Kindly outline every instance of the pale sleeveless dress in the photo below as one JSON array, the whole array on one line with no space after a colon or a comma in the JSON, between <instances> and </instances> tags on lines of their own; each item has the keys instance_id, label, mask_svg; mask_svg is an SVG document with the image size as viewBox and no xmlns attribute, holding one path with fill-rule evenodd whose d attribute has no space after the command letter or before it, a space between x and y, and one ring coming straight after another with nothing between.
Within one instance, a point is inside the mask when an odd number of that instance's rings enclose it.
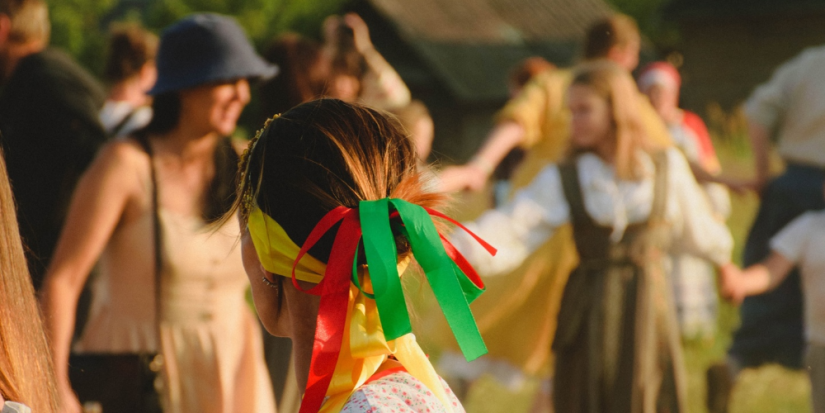
<instances>
[{"instance_id":1,"label":"pale sleeveless dress","mask_svg":"<svg viewBox=\"0 0 825 413\"><path fill-rule=\"evenodd\" d=\"M237 218L233 218L217 231L198 217L187 216L161 209L159 215L162 228L162 313L161 332L166 376L164 396L166 413L276 412L269 376L265 366L259 325L245 299L248 281L242 265ZM151 212L115 230L98 263L99 275L93 286L93 301L89 321L81 339L74 348L76 353L91 352L118 353L156 351L157 335L155 316L153 221Z\"/></svg>"}]
</instances>

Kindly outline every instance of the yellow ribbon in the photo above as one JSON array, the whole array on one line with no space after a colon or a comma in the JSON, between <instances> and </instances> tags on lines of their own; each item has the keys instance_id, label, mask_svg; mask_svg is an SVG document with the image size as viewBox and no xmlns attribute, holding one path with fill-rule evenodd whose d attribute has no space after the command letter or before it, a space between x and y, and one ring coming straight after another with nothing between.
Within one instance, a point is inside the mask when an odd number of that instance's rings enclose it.
<instances>
[{"instance_id":1,"label":"yellow ribbon","mask_svg":"<svg viewBox=\"0 0 825 413\"><path fill-rule=\"evenodd\" d=\"M389 342L385 340L375 301L369 298L352 283L350 287L345 331L340 353L333 376L326 394L327 398L321 409L320 413L338 413L356 390L378 371L387 360L389 355L393 355L403 365L407 372L427 386L442 402L449 412L453 410L442 382L412 334L405 335ZM270 273L290 278L293 264L300 250L277 222L254 204L248 218L248 228L258 256L264 268ZM306 253L297 266L295 273L297 279L317 284L322 280L326 265ZM359 274L363 290L371 291L370 275L362 270ZM398 264L399 275L406 269L409 260L405 260Z\"/></svg>"}]
</instances>

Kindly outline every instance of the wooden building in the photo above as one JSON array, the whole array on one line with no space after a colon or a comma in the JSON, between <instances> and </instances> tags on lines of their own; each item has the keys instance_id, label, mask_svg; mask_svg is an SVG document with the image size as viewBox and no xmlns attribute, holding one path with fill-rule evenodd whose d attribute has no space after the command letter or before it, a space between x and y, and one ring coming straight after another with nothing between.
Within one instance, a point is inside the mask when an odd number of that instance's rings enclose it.
<instances>
[{"instance_id":1,"label":"wooden building","mask_svg":"<svg viewBox=\"0 0 825 413\"><path fill-rule=\"evenodd\" d=\"M732 109L746 99L757 85L768 80L776 68L808 47L825 43L825 0L673 0L664 10L665 18L678 22L681 38L679 49L683 56L684 65L681 69L684 78L682 94L683 106L704 115L709 103L719 103L725 111Z\"/></svg>"},{"instance_id":2,"label":"wooden building","mask_svg":"<svg viewBox=\"0 0 825 413\"><path fill-rule=\"evenodd\" d=\"M506 76L511 67L529 56L541 56L559 66L569 66L575 59L586 29L594 21L612 12L603 0L366 0L352 6L368 23L375 46L396 69L411 89L414 98L422 100L431 111L435 124L434 158L446 163L463 162L477 149L492 126L493 115L507 100Z\"/></svg>"}]
</instances>

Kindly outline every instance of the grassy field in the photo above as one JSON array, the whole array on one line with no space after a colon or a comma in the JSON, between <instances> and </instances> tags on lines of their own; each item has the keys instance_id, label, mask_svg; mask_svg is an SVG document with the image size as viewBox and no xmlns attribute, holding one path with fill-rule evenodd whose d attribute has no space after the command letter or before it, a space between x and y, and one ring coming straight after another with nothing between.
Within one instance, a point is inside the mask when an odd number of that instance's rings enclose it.
<instances>
[{"instance_id":1,"label":"grassy field","mask_svg":"<svg viewBox=\"0 0 825 413\"><path fill-rule=\"evenodd\" d=\"M804 372L787 370L777 366L766 366L759 369L743 371L732 397L731 413L801 413L810 412L809 383ZM705 413L705 372L708 366L722 359L731 340L731 334L738 323L737 309L723 301L720 306L718 333L714 339L684 341L686 367L689 373L688 394L690 413ZM518 389L506 388L490 376L485 376L475 382L467 391L465 407L469 413L492 413L505 412L509 413L546 412L546 408L532 408L539 386L537 382L528 380ZM727 176L746 177L751 169L751 157L741 133L732 133L729 124L724 132L731 137L717 142L717 148ZM753 195L732 195L733 212L728 224L737 243L733 258L738 261L741 256L741 250L758 205L758 198Z\"/></svg>"}]
</instances>

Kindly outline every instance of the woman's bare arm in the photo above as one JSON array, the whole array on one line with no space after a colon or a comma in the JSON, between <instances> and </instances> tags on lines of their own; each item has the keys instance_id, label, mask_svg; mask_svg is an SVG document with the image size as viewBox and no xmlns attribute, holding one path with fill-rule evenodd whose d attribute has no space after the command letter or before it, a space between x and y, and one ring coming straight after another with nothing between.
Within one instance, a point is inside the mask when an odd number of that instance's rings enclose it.
<instances>
[{"instance_id":1,"label":"woman's bare arm","mask_svg":"<svg viewBox=\"0 0 825 413\"><path fill-rule=\"evenodd\" d=\"M68 384L68 359L78 297L88 275L122 217L128 201L140 187L134 167L137 156L142 155L133 143L115 142L104 147L90 167L83 175L74 192L63 230L44 281L43 291L40 298L59 385L64 386Z\"/></svg>"}]
</instances>

